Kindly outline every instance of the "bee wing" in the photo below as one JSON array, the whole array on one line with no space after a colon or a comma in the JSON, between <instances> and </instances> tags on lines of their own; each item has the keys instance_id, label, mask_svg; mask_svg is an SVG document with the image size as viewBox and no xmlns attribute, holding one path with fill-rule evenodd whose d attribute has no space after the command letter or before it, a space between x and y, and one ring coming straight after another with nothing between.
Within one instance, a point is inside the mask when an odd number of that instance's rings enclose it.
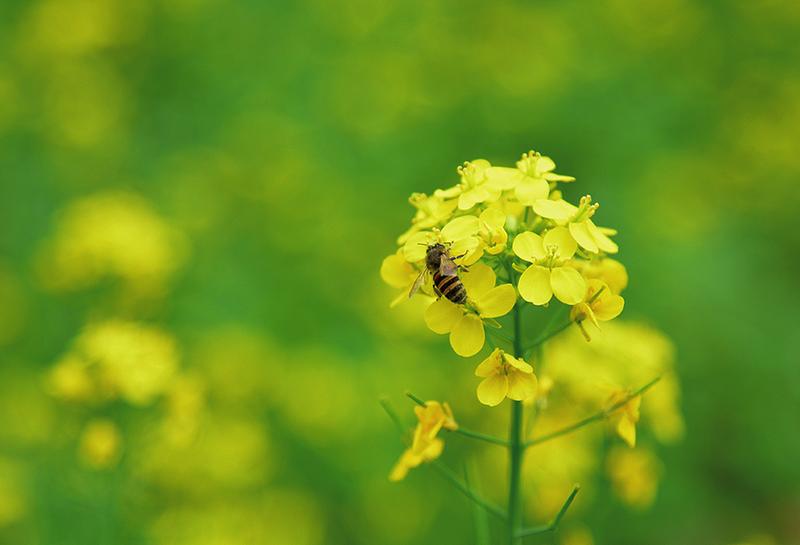
<instances>
[{"instance_id":1,"label":"bee wing","mask_svg":"<svg viewBox=\"0 0 800 545\"><path fill-rule=\"evenodd\" d=\"M440 260L440 264L439 271L441 275L446 276L456 276L458 269L458 267L450 256L442 255Z\"/></svg>"},{"instance_id":2,"label":"bee wing","mask_svg":"<svg viewBox=\"0 0 800 545\"><path fill-rule=\"evenodd\" d=\"M417 277L414 282L410 289L408 297L410 298L417 292L424 282L426 270L424 268Z\"/></svg>"}]
</instances>

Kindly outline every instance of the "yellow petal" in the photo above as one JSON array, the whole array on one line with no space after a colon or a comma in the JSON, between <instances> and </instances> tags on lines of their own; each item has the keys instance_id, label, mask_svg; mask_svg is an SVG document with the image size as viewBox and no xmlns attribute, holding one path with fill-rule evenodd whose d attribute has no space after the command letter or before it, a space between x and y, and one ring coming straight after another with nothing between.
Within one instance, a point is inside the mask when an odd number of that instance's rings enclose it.
<instances>
[{"instance_id":1,"label":"yellow petal","mask_svg":"<svg viewBox=\"0 0 800 545\"><path fill-rule=\"evenodd\" d=\"M428 245L436 241L436 236L433 232L426 231L415 233L415 234L408 238L403 248L403 253L407 261L414 263L419 262L424 260L426 255Z\"/></svg>"},{"instance_id":2,"label":"yellow petal","mask_svg":"<svg viewBox=\"0 0 800 545\"><path fill-rule=\"evenodd\" d=\"M616 428L617 433L625 442L631 448L635 447L636 441L636 432L635 423L630 419L626 417L621 417L618 422Z\"/></svg>"},{"instance_id":3,"label":"yellow petal","mask_svg":"<svg viewBox=\"0 0 800 545\"><path fill-rule=\"evenodd\" d=\"M507 353L503 353L504 361L520 372L531 374L533 373L533 368L531 365L520 358L517 358Z\"/></svg>"},{"instance_id":4,"label":"yellow petal","mask_svg":"<svg viewBox=\"0 0 800 545\"><path fill-rule=\"evenodd\" d=\"M478 385L477 392L477 396L480 402L489 406L495 406L502 402L508 391L508 379L506 375L502 374L495 374L486 378Z\"/></svg>"},{"instance_id":5,"label":"yellow petal","mask_svg":"<svg viewBox=\"0 0 800 545\"><path fill-rule=\"evenodd\" d=\"M402 255L394 254L385 258L381 265L380 274L382 279L389 285L395 288L401 288L408 287L410 279L414 274L414 269L406 260Z\"/></svg>"},{"instance_id":6,"label":"yellow petal","mask_svg":"<svg viewBox=\"0 0 800 545\"><path fill-rule=\"evenodd\" d=\"M517 198L522 205L530 206L541 200L547 199L549 192L549 185L543 178L533 178L526 176L520 180L516 187L515 193Z\"/></svg>"},{"instance_id":7,"label":"yellow petal","mask_svg":"<svg viewBox=\"0 0 800 545\"><path fill-rule=\"evenodd\" d=\"M480 229L480 221L477 216L467 215L453 219L442 228L441 233L443 240L450 241L456 241L471 236L476 235Z\"/></svg>"},{"instance_id":8,"label":"yellow petal","mask_svg":"<svg viewBox=\"0 0 800 545\"><path fill-rule=\"evenodd\" d=\"M515 371L508 374L508 391L507 395L510 399L520 401L527 401L535 398L537 387L537 380L534 374Z\"/></svg>"},{"instance_id":9,"label":"yellow petal","mask_svg":"<svg viewBox=\"0 0 800 545\"><path fill-rule=\"evenodd\" d=\"M518 169L505 167L490 167L485 172L487 180L487 185L494 188L502 190L507 190L512 188L517 185L524 175Z\"/></svg>"},{"instance_id":10,"label":"yellow petal","mask_svg":"<svg viewBox=\"0 0 800 545\"><path fill-rule=\"evenodd\" d=\"M556 166L554 162L550 157L541 155L537 159L535 169L537 174L540 175L553 170Z\"/></svg>"},{"instance_id":11,"label":"yellow petal","mask_svg":"<svg viewBox=\"0 0 800 545\"><path fill-rule=\"evenodd\" d=\"M601 250L607 253L618 253L618 245L610 239L607 235L590 220L587 221L589 231L600 250Z\"/></svg>"},{"instance_id":12,"label":"yellow petal","mask_svg":"<svg viewBox=\"0 0 800 545\"><path fill-rule=\"evenodd\" d=\"M511 311L514 306L517 297L516 292L512 284L503 284L493 288L475 300L475 303L482 317L489 318L494 318L502 316Z\"/></svg>"},{"instance_id":13,"label":"yellow petal","mask_svg":"<svg viewBox=\"0 0 800 545\"><path fill-rule=\"evenodd\" d=\"M550 278L550 282L554 294L560 301L568 305L574 305L583 301L586 293L586 284L584 279L578 271L569 267L557 267L552 270Z\"/></svg>"},{"instance_id":14,"label":"yellow petal","mask_svg":"<svg viewBox=\"0 0 800 545\"><path fill-rule=\"evenodd\" d=\"M444 442L441 438L437 438L433 440L421 454L422 458L426 461L431 461L439 457L443 451L444 447Z\"/></svg>"},{"instance_id":15,"label":"yellow petal","mask_svg":"<svg viewBox=\"0 0 800 545\"><path fill-rule=\"evenodd\" d=\"M461 318L454 326L450 334L450 343L455 353L463 357L469 357L474 355L482 349L485 341L485 334L482 320L478 317L472 314L465 314Z\"/></svg>"},{"instance_id":16,"label":"yellow petal","mask_svg":"<svg viewBox=\"0 0 800 545\"><path fill-rule=\"evenodd\" d=\"M413 463L416 461L416 457L409 448L402 455L391 471L388 479L393 482L397 482L404 479L411 467L416 467L419 462Z\"/></svg>"},{"instance_id":17,"label":"yellow petal","mask_svg":"<svg viewBox=\"0 0 800 545\"><path fill-rule=\"evenodd\" d=\"M608 321L617 317L622 311L624 307L624 300L621 296L609 293L607 296L605 291L600 297L598 303L593 310L597 318L602 321Z\"/></svg>"},{"instance_id":18,"label":"yellow petal","mask_svg":"<svg viewBox=\"0 0 800 545\"><path fill-rule=\"evenodd\" d=\"M520 277L518 287L520 296L527 301L537 305L543 305L551 300L553 293L550 281L550 270L540 266L532 265L526 269Z\"/></svg>"},{"instance_id":19,"label":"yellow petal","mask_svg":"<svg viewBox=\"0 0 800 545\"><path fill-rule=\"evenodd\" d=\"M490 355L477 366L475 370L475 375L479 377L488 377L496 373L500 368L502 364L503 353L499 348L495 348Z\"/></svg>"},{"instance_id":20,"label":"yellow petal","mask_svg":"<svg viewBox=\"0 0 800 545\"><path fill-rule=\"evenodd\" d=\"M461 307L442 297L436 300L430 305L427 308L424 315L424 319L428 327L434 332L440 334L445 334L450 332L463 315L463 311Z\"/></svg>"},{"instance_id":21,"label":"yellow petal","mask_svg":"<svg viewBox=\"0 0 800 545\"><path fill-rule=\"evenodd\" d=\"M480 221L485 223L491 230L499 230L504 227L506 220L506 214L501 210L497 208L487 208L479 217Z\"/></svg>"},{"instance_id":22,"label":"yellow petal","mask_svg":"<svg viewBox=\"0 0 800 545\"><path fill-rule=\"evenodd\" d=\"M577 244L566 227L557 226L551 229L543 236L543 244L545 248L555 245L558 249L558 255L562 260L571 259L577 249Z\"/></svg>"},{"instance_id":23,"label":"yellow petal","mask_svg":"<svg viewBox=\"0 0 800 545\"><path fill-rule=\"evenodd\" d=\"M538 201L533 204L533 210L540 216L560 222L565 222L578 211L578 208L563 200L548 200L544 199Z\"/></svg>"},{"instance_id":24,"label":"yellow petal","mask_svg":"<svg viewBox=\"0 0 800 545\"><path fill-rule=\"evenodd\" d=\"M598 253L599 248L594 238L590 232L588 222L584 221L585 222L571 223L569 225L569 232L577 243L583 248L592 253Z\"/></svg>"},{"instance_id":25,"label":"yellow petal","mask_svg":"<svg viewBox=\"0 0 800 545\"><path fill-rule=\"evenodd\" d=\"M513 242L512 248L515 254L522 259L529 262L533 262L538 259L542 259L546 257L546 253L543 244L542 238L538 235L534 233L526 231L517 235Z\"/></svg>"},{"instance_id":26,"label":"yellow petal","mask_svg":"<svg viewBox=\"0 0 800 545\"><path fill-rule=\"evenodd\" d=\"M496 279L496 275L491 267L482 263L477 263L469 267L468 271L464 272L460 276L469 297L474 300L478 300L490 290L494 287Z\"/></svg>"},{"instance_id":27,"label":"yellow petal","mask_svg":"<svg viewBox=\"0 0 800 545\"><path fill-rule=\"evenodd\" d=\"M449 249L449 254L454 258L462 257L457 259L457 263L464 265L469 265L478 261L482 255L481 242L480 238L476 236L468 236L454 242Z\"/></svg>"}]
</instances>

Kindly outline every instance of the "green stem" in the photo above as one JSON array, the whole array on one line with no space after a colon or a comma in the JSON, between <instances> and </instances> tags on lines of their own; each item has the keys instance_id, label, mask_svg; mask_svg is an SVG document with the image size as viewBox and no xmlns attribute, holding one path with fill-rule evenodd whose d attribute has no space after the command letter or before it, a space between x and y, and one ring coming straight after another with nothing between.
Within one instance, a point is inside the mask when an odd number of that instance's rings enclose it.
<instances>
[{"instance_id":1,"label":"green stem","mask_svg":"<svg viewBox=\"0 0 800 545\"><path fill-rule=\"evenodd\" d=\"M521 538L534 535L538 535L550 532L553 532L557 530L561 520L573 502L580 488L579 485L575 485L572 491L563 504L559 511L550 523L540 526L523 529L516 534L518 538Z\"/></svg>"},{"instance_id":2,"label":"green stem","mask_svg":"<svg viewBox=\"0 0 800 545\"><path fill-rule=\"evenodd\" d=\"M509 448L509 469L508 523L509 544L516 545L522 542L517 536L522 526L522 512L520 488L520 476L525 445L522 440L523 408L521 401L512 401L508 444ZM514 351L516 357L522 357L523 350L521 339L521 309L518 303L514 308Z\"/></svg>"},{"instance_id":3,"label":"green stem","mask_svg":"<svg viewBox=\"0 0 800 545\"><path fill-rule=\"evenodd\" d=\"M448 481L472 501L479 505L487 511L502 519L506 519L506 515L501 508L491 503L479 496L469 487L462 482L452 471L437 460L430 463L430 466L436 470L440 475Z\"/></svg>"},{"instance_id":4,"label":"green stem","mask_svg":"<svg viewBox=\"0 0 800 545\"><path fill-rule=\"evenodd\" d=\"M500 438L463 428L459 427L451 432L453 433L490 443L504 446L508 446L508 441Z\"/></svg>"},{"instance_id":5,"label":"green stem","mask_svg":"<svg viewBox=\"0 0 800 545\"><path fill-rule=\"evenodd\" d=\"M572 432L592 423L602 420L623 406L634 398L643 393L657 383L661 377L657 377L636 390L632 392L620 401L601 411L564 428L555 431L530 440L525 443L526 448L567 434Z\"/></svg>"}]
</instances>

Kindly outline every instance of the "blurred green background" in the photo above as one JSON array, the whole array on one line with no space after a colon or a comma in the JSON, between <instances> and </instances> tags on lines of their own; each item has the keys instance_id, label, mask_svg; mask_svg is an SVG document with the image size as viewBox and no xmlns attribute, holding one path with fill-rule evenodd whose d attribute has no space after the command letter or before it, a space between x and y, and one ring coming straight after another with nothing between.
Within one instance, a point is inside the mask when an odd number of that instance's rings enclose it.
<instances>
[{"instance_id":1,"label":"blurred green background","mask_svg":"<svg viewBox=\"0 0 800 545\"><path fill-rule=\"evenodd\" d=\"M4 0L0 5L0 544L234 544L472 543L469 504L421 469L397 486L385 479L402 446L376 401L384 393L407 412L401 393L408 387L428 398L451 398L459 416L478 410L471 368L418 320L390 310L377 270L411 217L408 194L455 184L455 165L478 157L509 165L531 147L549 155L600 203L603 224L614 226L631 279L624 317L645 319L673 339L687 430L683 442L659 450L664 469L656 501L647 510L631 510L612 498L582 516L596 544L800 543L800 368L797 353L800 253L800 3L779 1L397 2L378 0L273 2L204 0ZM158 355L156 369L140 370L120 400L89 392L69 355L93 349L93 334ZM465 385L461 399L452 394L454 381ZM111 324L105 332L86 330L95 323Z\"/></svg>"}]
</instances>

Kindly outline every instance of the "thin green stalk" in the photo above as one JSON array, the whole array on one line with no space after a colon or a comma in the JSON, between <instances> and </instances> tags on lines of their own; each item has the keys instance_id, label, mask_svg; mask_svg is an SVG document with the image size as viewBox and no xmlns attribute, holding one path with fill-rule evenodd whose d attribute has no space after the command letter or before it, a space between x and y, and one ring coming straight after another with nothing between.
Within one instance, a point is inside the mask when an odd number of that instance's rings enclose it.
<instances>
[{"instance_id":1,"label":"thin green stalk","mask_svg":"<svg viewBox=\"0 0 800 545\"><path fill-rule=\"evenodd\" d=\"M510 545L522 543L516 534L522 528L522 510L520 488L520 477L524 452L524 444L522 440L523 406L521 401L512 401L508 444L509 448L509 468L508 527L509 541ZM522 357L521 326L521 309L518 303L514 308L514 351L516 357Z\"/></svg>"},{"instance_id":2,"label":"thin green stalk","mask_svg":"<svg viewBox=\"0 0 800 545\"><path fill-rule=\"evenodd\" d=\"M657 383L661 377L657 377L636 390L632 392L620 401L601 411L564 428L555 431L530 440L525 443L526 447L533 446L573 432L585 426L604 419L615 411L622 407L632 399L643 393Z\"/></svg>"},{"instance_id":3,"label":"thin green stalk","mask_svg":"<svg viewBox=\"0 0 800 545\"><path fill-rule=\"evenodd\" d=\"M552 521L545 525L523 529L517 533L517 537L521 538L530 536L543 534L549 532L556 531L562 519L573 502L580 488L579 485L575 485L573 489Z\"/></svg>"},{"instance_id":4,"label":"thin green stalk","mask_svg":"<svg viewBox=\"0 0 800 545\"><path fill-rule=\"evenodd\" d=\"M499 507L489 502L478 495L469 487L459 480L457 476L448 468L438 461L432 461L429 465L437 471L441 476L447 480L460 491L471 500L482 507L488 512L504 520L506 519L506 513Z\"/></svg>"},{"instance_id":5,"label":"thin green stalk","mask_svg":"<svg viewBox=\"0 0 800 545\"><path fill-rule=\"evenodd\" d=\"M510 444L504 439L481 433L460 427L450 432L457 434L486 442L503 446L507 446Z\"/></svg>"},{"instance_id":6,"label":"thin green stalk","mask_svg":"<svg viewBox=\"0 0 800 545\"><path fill-rule=\"evenodd\" d=\"M476 541L477 545L490 545L489 521L487 511L473 501L473 512L475 525ZM476 471L473 464L464 464L464 481L467 488L476 495L480 495L481 489L480 482Z\"/></svg>"}]
</instances>

